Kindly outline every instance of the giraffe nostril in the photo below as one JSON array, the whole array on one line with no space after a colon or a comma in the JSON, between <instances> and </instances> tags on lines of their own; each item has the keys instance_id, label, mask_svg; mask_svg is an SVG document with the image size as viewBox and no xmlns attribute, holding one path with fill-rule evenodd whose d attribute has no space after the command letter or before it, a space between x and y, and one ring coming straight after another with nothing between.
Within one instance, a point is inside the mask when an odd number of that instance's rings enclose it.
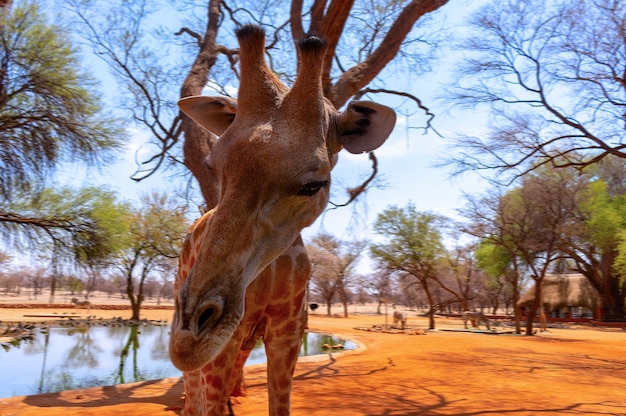
<instances>
[{"instance_id":1,"label":"giraffe nostril","mask_svg":"<svg viewBox=\"0 0 626 416\"><path fill-rule=\"evenodd\" d=\"M221 318L222 314L222 310L221 306L215 303L211 303L204 306L199 314L197 324L197 332L199 333L204 331L209 330L215 326Z\"/></svg>"}]
</instances>

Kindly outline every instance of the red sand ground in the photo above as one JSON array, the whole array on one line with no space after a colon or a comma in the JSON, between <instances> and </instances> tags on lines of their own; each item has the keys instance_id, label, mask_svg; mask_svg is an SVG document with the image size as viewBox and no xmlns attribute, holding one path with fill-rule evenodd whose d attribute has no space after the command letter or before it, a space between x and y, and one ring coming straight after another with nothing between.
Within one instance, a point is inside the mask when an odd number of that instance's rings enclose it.
<instances>
[{"instance_id":1,"label":"red sand ground","mask_svg":"<svg viewBox=\"0 0 626 416\"><path fill-rule=\"evenodd\" d=\"M430 332L426 335L389 334L369 332L353 329L384 323L384 317L359 315L346 318L329 318L318 315L309 317L311 330L336 334L362 343L365 347L356 352L337 354L331 360L327 355L316 361L305 360L298 363L292 396L292 415L322 416L385 415L391 416L444 415L626 415L626 331L587 328L551 329L548 333L532 337L456 332ZM182 384L177 378L24 397L0 398L0 416L144 415L177 415L181 405ZM236 399L234 408L236 416L267 415L267 399L264 364L247 368L248 397ZM12 316L20 320L24 313L33 314L34 310L0 309L0 320L8 320ZM170 319L171 311L145 311L144 318ZM461 321L440 319L436 323L442 327L462 329ZM408 323L411 327L425 328L425 320L411 316ZM119 316L121 311L91 311L102 317Z\"/></svg>"}]
</instances>

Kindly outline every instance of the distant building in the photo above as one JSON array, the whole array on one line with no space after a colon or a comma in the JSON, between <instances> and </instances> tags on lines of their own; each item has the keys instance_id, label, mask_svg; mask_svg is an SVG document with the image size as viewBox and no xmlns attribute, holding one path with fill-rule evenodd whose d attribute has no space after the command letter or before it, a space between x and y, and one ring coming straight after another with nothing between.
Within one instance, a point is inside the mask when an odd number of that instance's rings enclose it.
<instances>
[{"instance_id":1,"label":"distant building","mask_svg":"<svg viewBox=\"0 0 626 416\"><path fill-rule=\"evenodd\" d=\"M599 319L599 312L602 306L602 301L599 292L594 288L586 277L580 274L560 274L558 275L546 275L542 282L542 300L547 316L554 318L564 318L571 319L586 318L591 319L595 317ZM522 309L530 306L534 300L535 290L534 284L520 299L517 306Z\"/></svg>"}]
</instances>

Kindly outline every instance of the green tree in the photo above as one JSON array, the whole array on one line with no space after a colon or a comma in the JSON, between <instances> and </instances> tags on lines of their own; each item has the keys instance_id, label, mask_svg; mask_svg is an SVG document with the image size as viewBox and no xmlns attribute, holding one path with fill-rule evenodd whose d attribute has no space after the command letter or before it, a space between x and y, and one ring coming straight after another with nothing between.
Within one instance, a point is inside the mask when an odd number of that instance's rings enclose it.
<instances>
[{"instance_id":1,"label":"green tree","mask_svg":"<svg viewBox=\"0 0 626 416\"><path fill-rule=\"evenodd\" d=\"M94 190L75 191L68 188L55 189L46 186L60 164L82 162L88 165L101 165L109 161L120 144L121 131L116 120L102 110L97 83L82 68L78 53L64 27L48 22L36 3L25 1L4 7L0 16L0 137L0 235L9 243L20 249L26 241L39 252L50 249L55 257L55 267L68 258L78 261L85 258L79 253L102 248L98 236L104 231L98 227L96 219L88 214L88 206L93 200L86 194Z\"/></svg>"},{"instance_id":2,"label":"green tree","mask_svg":"<svg viewBox=\"0 0 626 416\"><path fill-rule=\"evenodd\" d=\"M486 269L493 274L506 273L508 268L512 268L510 277L514 292L514 299L518 300L517 285L523 273L534 280L535 284L534 302L527 314L526 335L533 335L533 320L537 311L542 305L541 284L545 276L554 266L557 261L564 258L566 252L572 245L572 240L579 229L579 207L584 198L588 179L578 176L572 170L562 169L557 170L542 168L524 177L521 186L510 190L504 195L492 194L486 198L472 199L463 214L471 220L465 230L479 239L484 246L482 255L487 258L495 259L495 263Z\"/></svg>"},{"instance_id":3,"label":"green tree","mask_svg":"<svg viewBox=\"0 0 626 416\"><path fill-rule=\"evenodd\" d=\"M430 308L429 319L429 329L435 329L434 314L438 306L433 298L431 284L438 285L438 269L447 256L446 250L443 244L442 230L445 218L435 214L426 212L418 212L412 203L403 208L391 206L378 215L373 227L376 233L386 238L386 243L371 244L370 250L373 257L383 263L387 268L415 278L419 283L427 296Z\"/></svg>"},{"instance_id":4,"label":"green tree","mask_svg":"<svg viewBox=\"0 0 626 416\"><path fill-rule=\"evenodd\" d=\"M125 229L126 215L122 204L116 203L116 195L108 190L91 187L76 189L68 187L61 188L45 188L34 198L29 194L15 193L12 201L0 200L0 235L17 249L30 250L39 256L43 253L51 253L50 259L53 271L52 275L50 301L53 301L57 282L56 277L64 267L81 267L94 270L99 266L109 265L110 256L119 249Z\"/></svg>"},{"instance_id":5,"label":"green tree","mask_svg":"<svg viewBox=\"0 0 626 416\"><path fill-rule=\"evenodd\" d=\"M511 240L506 236L504 224L496 219L490 226L488 231L484 229L486 223L479 224L475 223L465 231L473 235L483 235L475 253L478 267L488 275L487 290L494 289L499 292L508 287L511 292L511 301L514 313L514 320L517 334L521 334L521 319L520 312L516 305L519 299L522 280L522 267L516 254L517 249ZM475 204L472 210L465 213L473 212L477 213ZM479 204L484 204L484 198ZM473 217L474 221L479 217Z\"/></svg>"},{"instance_id":6,"label":"green tree","mask_svg":"<svg viewBox=\"0 0 626 416\"><path fill-rule=\"evenodd\" d=\"M605 318L612 319L624 316L624 312L626 297L626 288L624 283L625 269L623 268L626 249L624 237L626 228L626 194L611 194L608 182L598 177L592 178L586 190L585 198L581 203L579 208L581 221L578 226L576 236L572 241L571 246L565 251L569 258L575 261L577 271L586 276L602 297Z\"/></svg>"},{"instance_id":7,"label":"green tree","mask_svg":"<svg viewBox=\"0 0 626 416\"><path fill-rule=\"evenodd\" d=\"M513 283L510 278L510 256L505 251L498 247L485 243L479 242L476 247L474 254L476 261L476 265L484 275L483 281L485 294L489 299L495 315L503 305L508 314L509 307L513 306Z\"/></svg>"},{"instance_id":8,"label":"green tree","mask_svg":"<svg viewBox=\"0 0 626 416\"><path fill-rule=\"evenodd\" d=\"M0 14L0 135L0 195L7 200L13 200L15 192L32 192L42 186L49 175L61 163L78 161L92 163L107 162L120 144L121 133L118 122L101 108L97 82L81 68L81 61L66 28L48 22L37 4L27 1L20 2L7 13Z\"/></svg>"},{"instance_id":9,"label":"green tree","mask_svg":"<svg viewBox=\"0 0 626 416\"><path fill-rule=\"evenodd\" d=\"M88 246L78 247L76 254L82 267L86 274L84 281L85 291L85 297L88 298L90 293L96 288L97 279L101 274L112 266L117 254L124 248L124 243L128 238L130 216L131 210L130 205L125 202L118 202L116 193L89 187L88 191L92 194L93 201L90 207L89 216L95 220L96 229L91 239L93 243Z\"/></svg>"},{"instance_id":10,"label":"green tree","mask_svg":"<svg viewBox=\"0 0 626 416\"><path fill-rule=\"evenodd\" d=\"M152 193L141 198L141 206L132 209L129 220L130 225L128 237L125 241L125 247L120 253L115 264L125 277L125 292L130 302L132 311L132 320L139 320L145 281L151 274L160 272L171 273L173 268L172 263L176 263L180 249L182 245L189 222L186 216L186 206L180 204L179 198L158 193Z\"/></svg>"}]
</instances>

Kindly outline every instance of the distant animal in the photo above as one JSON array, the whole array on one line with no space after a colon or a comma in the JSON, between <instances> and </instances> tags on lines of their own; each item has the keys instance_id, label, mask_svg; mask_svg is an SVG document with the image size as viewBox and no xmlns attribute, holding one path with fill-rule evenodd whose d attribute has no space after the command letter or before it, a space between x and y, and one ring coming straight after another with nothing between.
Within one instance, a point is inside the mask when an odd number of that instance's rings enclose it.
<instances>
[{"instance_id":1,"label":"distant animal","mask_svg":"<svg viewBox=\"0 0 626 416\"><path fill-rule=\"evenodd\" d=\"M310 302L309 307L314 314L315 312L319 307L319 304L315 303L311 303Z\"/></svg>"},{"instance_id":2,"label":"distant animal","mask_svg":"<svg viewBox=\"0 0 626 416\"><path fill-rule=\"evenodd\" d=\"M470 321L473 327L480 328L480 324L483 323L489 331L490 329L490 321L482 312L472 311L465 311L463 314L463 318L465 329L468 329L467 323Z\"/></svg>"},{"instance_id":3,"label":"distant animal","mask_svg":"<svg viewBox=\"0 0 626 416\"><path fill-rule=\"evenodd\" d=\"M400 324L401 322L401 328L404 329L407 321L407 314L396 310L393 314L393 326L397 326L399 322Z\"/></svg>"},{"instance_id":4,"label":"distant animal","mask_svg":"<svg viewBox=\"0 0 626 416\"><path fill-rule=\"evenodd\" d=\"M91 307L92 306L90 301L87 300L81 301L76 298L72 298L71 301L75 306L75 308L84 308L90 311Z\"/></svg>"}]
</instances>

